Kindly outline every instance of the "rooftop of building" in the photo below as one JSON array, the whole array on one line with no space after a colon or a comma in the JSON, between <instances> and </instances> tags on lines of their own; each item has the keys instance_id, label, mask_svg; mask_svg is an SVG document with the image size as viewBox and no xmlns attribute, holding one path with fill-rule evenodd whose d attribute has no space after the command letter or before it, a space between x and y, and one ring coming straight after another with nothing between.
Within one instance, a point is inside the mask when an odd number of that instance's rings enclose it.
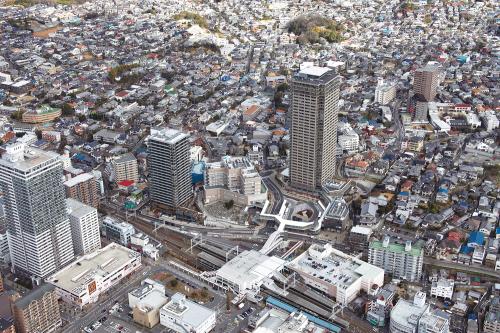
<instances>
[{"instance_id":1,"label":"rooftop of building","mask_svg":"<svg viewBox=\"0 0 500 333\"><path fill-rule=\"evenodd\" d=\"M217 271L217 276L221 277L229 281L240 284L245 283L253 283L257 281L260 281L269 276L274 272L281 270L285 262L285 261L277 257L271 257L254 250L250 250L241 253L223 266Z\"/></svg>"},{"instance_id":2,"label":"rooftop of building","mask_svg":"<svg viewBox=\"0 0 500 333\"><path fill-rule=\"evenodd\" d=\"M301 69L293 78L293 81L319 85L323 85L335 79L339 78L335 70L333 70L327 67L312 66Z\"/></svg>"},{"instance_id":3,"label":"rooftop of building","mask_svg":"<svg viewBox=\"0 0 500 333\"><path fill-rule=\"evenodd\" d=\"M135 156L131 153L126 153L119 156L115 159L112 161L115 163L125 163L133 161L137 161L136 160Z\"/></svg>"},{"instance_id":4,"label":"rooftop of building","mask_svg":"<svg viewBox=\"0 0 500 333\"><path fill-rule=\"evenodd\" d=\"M97 278L100 279L104 278L126 265L131 261L136 259L141 254L115 243L111 243L105 247L90 254L86 255L49 277L46 281L57 287L77 295L81 294L87 289L89 284Z\"/></svg>"},{"instance_id":5,"label":"rooftop of building","mask_svg":"<svg viewBox=\"0 0 500 333\"><path fill-rule=\"evenodd\" d=\"M428 306L425 302L425 297L420 298L416 295L417 299L412 302L404 299L399 299L398 301L391 311L390 318L391 316L391 321L397 321L398 324L402 326L410 326L417 327L419 318L428 310Z\"/></svg>"},{"instance_id":6,"label":"rooftop of building","mask_svg":"<svg viewBox=\"0 0 500 333\"><path fill-rule=\"evenodd\" d=\"M70 211L69 214L72 216L79 218L83 217L95 211L96 211L96 209L81 202L77 200L71 198L67 198L66 201L67 206Z\"/></svg>"},{"instance_id":7,"label":"rooftop of building","mask_svg":"<svg viewBox=\"0 0 500 333\"><path fill-rule=\"evenodd\" d=\"M163 293L160 290L156 289L149 288L149 289L145 296L138 302L137 307L143 311L159 310L162 306L166 304L168 300L168 297Z\"/></svg>"},{"instance_id":8,"label":"rooftop of building","mask_svg":"<svg viewBox=\"0 0 500 333\"><path fill-rule=\"evenodd\" d=\"M16 301L14 302L15 306L19 308L23 308L23 309L29 306L31 302L36 301L42 298L46 293L54 291L55 287L49 283L45 283L33 290Z\"/></svg>"},{"instance_id":9,"label":"rooftop of building","mask_svg":"<svg viewBox=\"0 0 500 333\"><path fill-rule=\"evenodd\" d=\"M247 157L243 156L229 156L227 155L222 157L220 162L217 162L209 163L206 165L208 169L214 168L218 168L239 169L237 168L246 169L254 169L253 165Z\"/></svg>"},{"instance_id":10,"label":"rooftop of building","mask_svg":"<svg viewBox=\"0 0 500 333\"><path fill-rule=\"evenodd\" d=\"M377 267L335 249L329 244L322 245L318 244L312 244L308 250L293 260L287 267L294 269L341 288L346 289L361 277L366 276L375 277L383 273L383 269Z\"/></svg>"},{"instance_id":11,"label":"rooftop of building","mask_svg":"<svg viewBox=\"0 0 500 333\"><path fill-rule=\"evenodd\" d=\"M134 227L130 224L126 222L119 220L109 216L106 216L103 221L103 224L110 226L112 226L115 228L123 230L129 229L133 229Z\"/></svg>"},{"instance_id":12,"label":"rooftop of building","mask_svg":"<svg viewBox=\"0 0 500 333\"><path fill-rule=\"evenodd\" d=\"M409 254L413 256L419 256L423 255L423 250L421 246L417 244L411 244L408 248L408 244L402 244L391 241L390 240L387 244L384 239L384 241L374 240L369 243L369 248L379 250L387 250L391 252L398 253L403 253L407 252Z\"/></svg>"},{"instance_id":13,"label":"rooftop of building","mask_svg":"<svg viewBox=\"0 0 500 333\"><path fill-rule=\"evenodd\" d=\"M186 296L180 293L175 293L172 297L170 301L162 307L162 311L165 311L179 318L181 318L182 322L187 324L193 327L197 327L207 320L212 316L215 315L215 311L212 310L187 299Z\"/></svg>"},{"instance_id":14,"label":"rooftop of building","mask_svg":"<svg viewBox=\"0 0 500 333\"><path fill-rule=\"evenodd\" d=\"M149 136L149 140L158 141L163 143L172 144L178 143L180 141L185 138L189 137L189 135L180 131L176 129L168 128L152 128L151 131L151 135Z\"/></svg>"},{"instance_id":15,"label":"rooftop of building","mask_svg":"<svg viewBox=\"0 0 500 333\"><path fill-rule=\"evenodd\" d=\"M94 175L90 173L83 173L73 177L65 182L64 183L65 186L70 187L74 186L80 183L90 180L94 178Z\"/></svg>"},{"instance_id":16,"label":"rooftop of building","mask_svg":"<svg viewBox=\"0 0 500 333\"><path fill-rule=\"evenodd\" d=\"M36 167L49 163L54 163L59 161L59 156L57 153L49 151L45 151L35 148L27 147L23 144L18 144L14 143L6 147L6 151L0 160L0 165L18 170L23 172L27 172Z\"/></svg>"}]
</instances>

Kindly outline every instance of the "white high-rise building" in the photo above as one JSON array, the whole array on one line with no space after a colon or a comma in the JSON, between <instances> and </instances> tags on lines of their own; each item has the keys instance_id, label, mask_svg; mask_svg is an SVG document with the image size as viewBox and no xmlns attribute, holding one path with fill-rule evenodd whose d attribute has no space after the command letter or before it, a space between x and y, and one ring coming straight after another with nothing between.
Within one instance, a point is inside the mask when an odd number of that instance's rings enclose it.
<instances>
[{"instance_id":1,"label":"white high-rise building","mask_svg":"<svg viewBox=\"0 0 500 333\"><path fill-rule=\"evenodd\" d=\"M74 248L77 255L84 255L98 250L101 246L99 225L97 209L70 198L66 199L71 226L71 230Z\"/></svg>"},{"instance_id":2,"label":"white high-rise building","mask_svg":"<svg viewBox=\"0 0 500 333\"><path fill-rule=\"evenodd\" d=\"M63 182L63 168L58 154L25 147L23 144L16 143L6 147L6 151L0 160L0 185L5 199L4 204L12 265L13 269L16 273L37 278L43 278L71 262L74 258L74 254L70 224L67 212Z\"/></svg>"}]
</instances>

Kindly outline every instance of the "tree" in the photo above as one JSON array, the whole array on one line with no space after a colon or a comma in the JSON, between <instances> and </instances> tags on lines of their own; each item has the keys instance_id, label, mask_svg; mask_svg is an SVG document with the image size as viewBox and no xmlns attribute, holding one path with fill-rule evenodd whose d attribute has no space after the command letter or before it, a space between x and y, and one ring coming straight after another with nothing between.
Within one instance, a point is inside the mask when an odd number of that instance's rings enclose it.
<instances>
[{"instance_id":1,"label":"tree","mask_svg":"<svg viewBox=\"0 0 500 333\"><path fill-rule=\"evenodd\" d=\"M178 280L176 279L174 279L170 281L170 285L172 288L176 288L178 285Z\"/></svg>"},{"instance_id":2,"label":"tree","mask_svg":"<svg viewBox=\"0 0 500 333\"><path fill-rule=\"evenodd\" d=\"M224 207L228 210L232 208L234 205L234 199L233 201L232 199L224 203Z\"/></svg>"},{"instance_id":3,"label":"tree","mask_svg":"<svg viewBox=\"0 0 500 333\"><path fill-rule=\"evenodd\" d=\"M41 140L42 138L42 131L38 129L36 129L35 132L36 135L38 140Z\"/></svg>"},{"instance_id":4,"label":"tree","mask_svg":"<svg viewBox=\"0 0 500 333\"><path fill-rule=\"evenodd\" d=\"M86 117L84 114L80 114L77 116L80 123L85 122L87 118Z\"/></svg>"},{"instance_id":5,"label":"tree","mask_svg":"<svg viewBox=\"0 0 500 333\"><path fill-rule=\"evenodd\" d=\"M58 153L61 154L64 152L65 147L67 144L67 140L65 136L62 136L61 139L60 143L57 150Z\"/></svg>"},{"instance_id":6,"label":"tree","mask_svg":"<svg viewBox=\"0 0 500 333\"><path fill-rule=\"evenodd\" d=\"M65 103L62 107L62 115L65 116L73 116L75 111L74 112L74 108L68 103Z\"/></svg>"}]
</instances>

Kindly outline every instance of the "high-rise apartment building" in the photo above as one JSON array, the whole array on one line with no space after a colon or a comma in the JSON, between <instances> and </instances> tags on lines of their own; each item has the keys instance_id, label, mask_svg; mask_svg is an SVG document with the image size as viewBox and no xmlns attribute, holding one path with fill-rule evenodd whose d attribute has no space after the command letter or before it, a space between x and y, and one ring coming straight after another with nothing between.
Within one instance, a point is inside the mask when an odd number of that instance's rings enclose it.
<instances>
[{"instance_id":1,"label":"high-rise apartment building","mask_svg":"<svg viewBox=\"0 0 500 333\"><path fill-rule=\"evenodd\" d=\"M383 268L386 274L390 274L394 278L398 278L405 279L409 281L417 281L421 278L423 261L423 248L416 245L412 245L411 241L408 241L404 244L402 244L391 242L390 237L386 236L382 242L377 240L370 242L368 250L368 262L378 267Z\"/></svg>"},{"instance_id":2,"label":"high-rise apartment building","mask_svg":"<svg viewBox=\"0 0 500 333\"><path fill-rule=\"evenodd\" d=\"M291 104L292 108L291 119L291 145L290 168L290 184L295 188L308 191L314 191L335 177L336 159L337 131L338 109L340 78L334 71L328 68L312 66L302 69L291 81Z\"/></svg>"},{"instance_id":3,"label":"high-rise apartment building","mask_svg":"<svg viewBox=\"0 0 500 333\"><path fill-rule=\"evenodd\" d=\"M428 102L433 101L437 93L437 88L439 84L439 80L440 72L438 66L429 64L425 66L420 68L415 71L414 78L413 87L414 93L417 98L422 101Z\"/></svg>"},{"instance_id":4,"label":"high-rise apartment building","mask_svg":"<svg viewBox=\"0 0 500 333\"><path fill-rule=\"evenodd\" d=\"M40 333L47 333L56 331L62 324L59 307L58 300L54 286L50 284L44 284L36 289L13 302L12 306L12 310L16 328L16 332L21 333L31 333L35 332Z\"/></svg>"},{"instance_id":5,"label":"high-rise apartment building","mask_svg":"<svg viewBox=\"0 0 500 333\"><path fill-rule=\"evenodd\" d=\"M62 165L57 154L36 149L27 148L22 144L16 143L6 147L6 151L0 160L0 185L5 198L4 205L6 217L10 252L13 270L17 273L29 276L43 278L72 261L74 256L70 224L67 212L63 182L63 172Z\"/></svg>"},{"instance_id":6,"label":"high-rise apartment building","mask_svg":"<svg viewBox=\"0 0 500 333\"><path fill-rule=\"evenodd\" d=\"M114 180L118 182L129 180L137 183L139 179L138 166L137 160L132 153L127 153L118 157L111 162L113 168L113 172Z\"/></svg>"},{"instance_id":7,"label":"high-rise apartment building","mask_svg":"<svg viewBox=\"0 0 500 333\"><path fill-rule=\"evenodd\" d=\"M148 139L148 155L149 177L150 192L151 200L155 203L169 207L177 207L186 203L192 197L191 171L191 167L189 143L189 136L179 130L167 128L161 129L151 129L151 134Z\"/></svg>"},{"instance_id":8,"label":"high-rise apartment building","mask_svg":"<svg viewBox=\"0 0 500 333\"><path fill-rule=\"evenodd\" d=\"M82 203L80 201L69 198L66 201L68 208L73 244L76 255L83 255L91 253L101 248L99 224L97 209Z\"/></svg>"},{"instance_id":9,"label":"high-rise apartment building","mask_svg":"<svg viewBox=\"0 0 500 333\"><path fill-rule=\"evenodd\" d=\"M99 194L96 180L93 174L89 173L83 173L72 178L64 182L65 191L68 198L72 198L77 200L85 204L93 207L97 207L99 203Z\"/></svg>"}]
</instances>

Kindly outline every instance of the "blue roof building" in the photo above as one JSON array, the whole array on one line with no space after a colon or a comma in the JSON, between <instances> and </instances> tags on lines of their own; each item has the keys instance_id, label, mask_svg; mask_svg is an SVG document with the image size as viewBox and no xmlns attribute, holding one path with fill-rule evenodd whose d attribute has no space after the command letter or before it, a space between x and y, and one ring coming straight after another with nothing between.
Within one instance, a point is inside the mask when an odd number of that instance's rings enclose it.
<instances>
[{"instance_id":1,"label":"blue roof building","mask_svg":"<svg viewBox=\"0 0 500 333\"><path fill-rule=\"evenodd\" d=\"M467 247L473 247L482 246L484 243L484 234L481 232L477 231L473 231L469 236Z\"/></svg>"}]
</instances>

